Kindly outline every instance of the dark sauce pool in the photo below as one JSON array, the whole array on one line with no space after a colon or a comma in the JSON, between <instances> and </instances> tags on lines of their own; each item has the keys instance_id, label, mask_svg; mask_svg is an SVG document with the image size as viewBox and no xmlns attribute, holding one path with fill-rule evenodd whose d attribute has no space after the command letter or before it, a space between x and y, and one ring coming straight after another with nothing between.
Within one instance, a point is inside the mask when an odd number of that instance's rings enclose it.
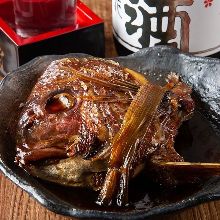
<instances>
[{"instance_id":1,"label":"dark sauce pool","mask_svg":"<svg viewBox=\"0 0 220 220\"><path fill-rule=\"evenodd\" d=\"M153 207L160 205L164 205L177 202L182 200L191 195L197 191L201 188L201 184L194 184L189 187L185 186L178 187L170 189L165 189L147 179L145 175L139 175L136 179L131 181L129 187L129 197L130 205L125 207L118 207L114 206L108 207L103 207L96 204L95 202L98 196L98 193L88 189L68 187L62 186L44 181L40 181L48 190L65 202L73 205L73 206L83 210L100 210L98 211L124 212L136 210L147 210Z\"/></svg>"},{"instance_id":2,"label":"dark sauce pool","mask_svg":"<svg viewBox=\"0 0 220 220\"><path fill-rule=\"evenodd\" d=\"M202 180L190 185L188 184L170 188L166 188L155 183L150 180L145 172L144 172L129 182L129 196L130 206L121 208L117 207L101 207L95 203L98 193L88 189L67 187L39 180L48 190L65 202L83 210L117 211L124 212L137 210L149 210L154 207L179 202L191 196L201 190L202 190L203 186L208 179L204 177ZM175 147L178 153L180 153L185 159L185 161L192 162L220 162L220 137L213 129L205 118L196 111L192 119L182 125L176 138ZM183 169L184 175L187 175Z\"/></svg>"}]
</instances>

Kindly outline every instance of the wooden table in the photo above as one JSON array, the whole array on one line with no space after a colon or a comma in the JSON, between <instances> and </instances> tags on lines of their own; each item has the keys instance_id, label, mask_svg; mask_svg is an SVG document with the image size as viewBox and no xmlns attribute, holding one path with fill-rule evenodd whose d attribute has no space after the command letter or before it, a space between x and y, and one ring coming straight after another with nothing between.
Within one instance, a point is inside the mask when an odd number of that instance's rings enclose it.
<instances>
[{"instance_id":1,"label":"wooden table","mask_svg":"<svg viewBox=\"0 0 220 220\"><path fill-rule=\"evenodd\" d=\"M46 209L39 204L26 193L1 174L0 175L0 220L59 220L66 220L71 218L58 215L51 212ZM212 202L203 204L193 208L185 210L179 213L172 214L157 218L155 219L175 220L179 219L186 220L205 220L209 219L215 220L220 219L220 201L215 201L217 202ZM98 15L104 19L105 23L106 45L106 56L111 57L115 56L116 52L114 46L112 37L111 22L111 0L83 0L87 5L95 11Z\"/></svg>"}]
</instances>

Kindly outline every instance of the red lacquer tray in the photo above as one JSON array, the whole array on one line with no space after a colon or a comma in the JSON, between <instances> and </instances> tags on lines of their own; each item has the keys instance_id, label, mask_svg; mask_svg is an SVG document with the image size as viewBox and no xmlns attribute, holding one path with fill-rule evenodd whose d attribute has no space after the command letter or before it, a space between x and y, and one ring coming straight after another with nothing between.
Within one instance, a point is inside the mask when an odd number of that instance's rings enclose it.
<instances>
[{"instance_id":1,"label":"red lacquer tray","mask_svg":"<svg viewBox=\"0 0 220 220\"><path fill-rule=\"evenodd\" d=\"M14 27L14 18L12 1L6 0L2 0L0 3L0 72L5 75L8 72L15 69L19 66L36 57L37 56L49 54L65 54L74 52L85 53L97 56L104 56L104 27L103 20L99 17L85 5L81 2L77 0L77 18L76 27L70 26L62 28L27 38L23 38L16 34Z\"/></svg>"}]
</instances>

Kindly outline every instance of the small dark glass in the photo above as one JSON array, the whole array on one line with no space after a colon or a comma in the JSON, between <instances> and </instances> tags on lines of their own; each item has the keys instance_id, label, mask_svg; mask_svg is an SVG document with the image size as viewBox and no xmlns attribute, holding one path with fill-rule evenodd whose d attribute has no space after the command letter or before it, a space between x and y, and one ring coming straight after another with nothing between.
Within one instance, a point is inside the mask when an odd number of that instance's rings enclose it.
<instances>
[{"instance_id":1,"label":"small dark glass","mask_svg":"<svg viewBox=\"0 0 220 220\"><path fill-rule=\"evenodd\" d=\"M14 6L15 19L16 29L17 34L25 38L36 35L56 29L71 25L75 26L76 4L76 0L13 0Z\"/></svg>"}]
</instances>

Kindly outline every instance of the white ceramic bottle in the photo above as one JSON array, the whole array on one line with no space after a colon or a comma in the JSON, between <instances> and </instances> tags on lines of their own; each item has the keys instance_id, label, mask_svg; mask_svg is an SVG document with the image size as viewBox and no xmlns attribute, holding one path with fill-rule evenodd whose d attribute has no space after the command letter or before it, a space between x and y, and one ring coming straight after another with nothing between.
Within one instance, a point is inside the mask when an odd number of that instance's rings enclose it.
<instances>
[{"instance_id":1,"label":"white ceramic bottle","mask_svg":"<svg viewBox=\"0 0 220 220\"><path fill-rule=\"evenodd\" d=\"M209 56L220 57L220 0L112 0L112 9L113 31L116 45L119 55L126 55L146 47L150 47L156 45L167 44L179 48L183 51L192 53L201 56Z\"/></svg>"}]
</instances>

